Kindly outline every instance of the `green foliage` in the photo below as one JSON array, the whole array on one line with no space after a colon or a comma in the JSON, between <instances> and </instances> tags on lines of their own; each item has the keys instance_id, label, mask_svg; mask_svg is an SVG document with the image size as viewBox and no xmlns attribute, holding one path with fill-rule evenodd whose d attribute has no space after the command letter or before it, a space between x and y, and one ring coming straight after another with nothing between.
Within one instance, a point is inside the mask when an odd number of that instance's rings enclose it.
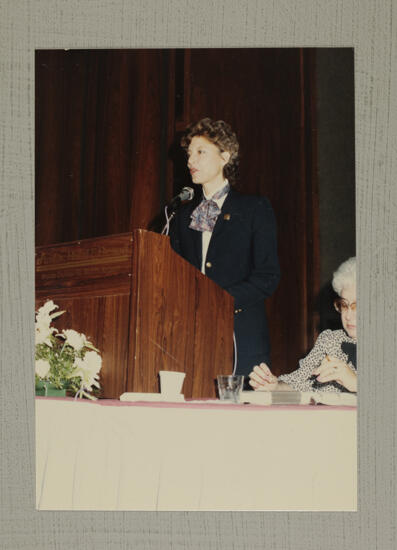
<instances>
[{"instance_id":1,"label":"green foliage","mask_svg":"<svg viewBox=\"0 0 397 550\"><path fill-rule=\"evenodd\" d=\"M91 393L98 394L94 387L99 386L98 379L101 366L101 359L97 349L86 339L85 335L72 330L66 330L61 333L51 326L51 320L64 312L50 313L59 307L49 300L36 314L36 345L35 349L36 371L35 377L36 385L40 381L52 383L58 389L65 389L86 397L93 398Z\"/></svg>"},{"instance_id":2,"label":"green foliage","mask_svg":"<svg viewBox=\"0 0 397 550\"><path fill-rule=\"evenodd\" d=\"M52 335L50 335L51 347L44 343L36 345L35 359L43 359L49 362L50 366L50 371L46 378L59 389L70 389L77 392L80 387L80 377L71 377L74 367L75 358L83 358L85 353L90 348L84 347L79 351L77 351L69 345L65 344L63 338Z\"/></svg>"}]
</instances>

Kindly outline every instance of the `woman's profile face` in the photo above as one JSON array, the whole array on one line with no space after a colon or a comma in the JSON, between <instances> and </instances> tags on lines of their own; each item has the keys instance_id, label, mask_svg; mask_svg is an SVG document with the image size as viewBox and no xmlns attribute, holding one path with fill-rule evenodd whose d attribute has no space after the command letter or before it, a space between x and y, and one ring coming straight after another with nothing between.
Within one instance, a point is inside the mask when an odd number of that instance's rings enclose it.
<instances>
[{"instance_id":1,"label":"woman's profile face","mask_svg":"<svg viewBox=\"0 0 397 550\"><path fill-rule=\"evenodd\" d=\"M355 339L357 338L356 327L356 285L352 285L344 289L341 293L341 318L343 327L346 332L350 337Z\"/></svg>"},{"instance_id":2,"label":"woman's profile face","mask_svg":"<svg viewBox=\"0 0 397 550\"><path fill-rule=\"evenodd\" d=\"M194 136L191 141L187 150L188 162L188 167L191 175L193 183L204 185L209 185L223 182L223 168L227 162L230 154L226 152L221 153L217 146L202 136Z\"/></svg>"}]
</instances>

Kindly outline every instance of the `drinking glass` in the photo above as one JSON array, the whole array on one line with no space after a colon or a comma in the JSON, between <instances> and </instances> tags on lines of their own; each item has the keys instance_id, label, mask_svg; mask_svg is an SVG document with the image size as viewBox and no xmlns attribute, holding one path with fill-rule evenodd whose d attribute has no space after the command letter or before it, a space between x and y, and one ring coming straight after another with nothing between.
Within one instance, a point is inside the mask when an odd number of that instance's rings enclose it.
<instances>
[{"instance_id":1,"label":"drinking glass","mask_svg":"<svg viewBox=\"0 0 397 550\"><path fill-rule=\"evenodd\" d=\"M243 375L218 375L217 378L219 398L220 400L225 401L236 403L240 403L240 398L243 387L244 377Z\"/></svg>"}]
</instances>

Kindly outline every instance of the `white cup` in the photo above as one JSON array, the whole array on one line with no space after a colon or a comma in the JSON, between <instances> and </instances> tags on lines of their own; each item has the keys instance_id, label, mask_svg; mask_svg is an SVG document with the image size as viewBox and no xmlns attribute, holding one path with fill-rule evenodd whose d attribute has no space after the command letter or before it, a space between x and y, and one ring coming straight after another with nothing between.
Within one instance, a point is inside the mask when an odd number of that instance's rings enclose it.
<instances>
[{"instance_id":1,"label":"white cup","mask_svg":"<svg viewBox=\"0 0 397 550\"><path fill-rule=\"evenodd\" d=\"M176 395L181 394L182 387L184 380L186 374L182 372L166 371L159 371L160 381L160 386L161 394L168 395Z\"/></svg>"}]
</instances>

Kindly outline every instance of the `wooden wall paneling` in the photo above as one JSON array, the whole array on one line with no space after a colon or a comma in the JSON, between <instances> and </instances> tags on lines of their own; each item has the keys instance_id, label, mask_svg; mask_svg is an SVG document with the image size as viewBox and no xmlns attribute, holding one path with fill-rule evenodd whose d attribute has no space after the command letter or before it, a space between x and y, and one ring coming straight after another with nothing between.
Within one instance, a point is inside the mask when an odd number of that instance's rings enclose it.
<instances>
[{"instance_id":1,"label":"wooden wall paneling","mask_svg":"<svg viewBox=\"0 0 397 550\"><path fill-rule=\"evenodd\" d=\"M63 116L63 126L60 130L62 139L59 145L63 150L58 175L58 181L52 183L58 185L62 202L61 216L58 221L62 229L62 241L71 241L78 238L82 235L82 220L85 216L89 205L83 201L82 190L84 183L84 175L82 171L83 163L83 153L87 140L85 115L87 107L87 97L85 84L87 80L86 62L83 52L71 50L63 53L60 61L64 68L63 87L64 102L62 106ZM57 110L52 114L57 121ZM48 163L48 158L43 160Z\"/></svg>"},{"instance_id":2,"label":"wooden wall paneling","mask_svg":"<svg viewBox=\"0 0 397 550\"><path fill-rule=\"evenodd\" d=\"M125 121L129 119L129 113L128 104L123 104L121 88L122 74L122 55L115 51L110 50L97 52L99 67L97 75L97 106L95 114L95 132L90 138L95 141L95 156L94 193L91 218L84 237L89 237L93 235L105 235L127 231L129 216L128 185L126 175L129 166L128 159L126 164L125 144L121 137L125 135L124 127ZM89 59L90 64L96 60Z\"/></svg>"},{"instance_id":3,"label":"wooden wall paneling","mask_svg":"<svg viewBox=\"0 0 397 550\"><path fill-rule=\"evenodd\" d=\"M100 85L100 79L103 72L103 63L104 53L100 50L79 52L85 67L85 80L79 83L84 90L84 106L81 150L77 152L80 162L79 227L79 232L74 239L82 239L91 238L102 234L101 230L97 228L98 218L97 205L98 201L97 190L102 172L101 166L102 152L100 146L103 126L102 119L103 108L102 95L103 86Z\"/></svg>"},{"instance_id":4,"label":"wooden wall paneling","mask_svg":"<svg viewBox=\"0 0 397 550\"><path fill-rule=\"evenodd\" d=\"M81 234L81 217L84 197L81 197L85 166L92 164L86 162L86 147L87 99L90 74L86 73L87 66L84 53L80 51L48 50L38 50L36 54L36 243L40 245L77 239ZM92 218L89 208L91 201L84 203L84 219ZM90 97L89 106L96 106L96 98ZM85 196L89 194L85 188Z\"/></svg>"},{"instance_id":5,"label":"wooden wall paneling","mask_svg":"<svg viewBox=\"0 0 397 550\"><path fill-rule=\"evenodd\" d=\"M67 125L65 111L66 98L64 94L65 68L63 58L61 63L58 51L47 50L43 52L36 52L36 75L35 82L36 100L35 104L36 150L35 162L36 180L40 184L36 186L36 234L37 242L41 244L48 244L53 237L55 243L62 239L62 224L64 213L63 191L61 181L64 163L64 138ZM73 221L73 212L68 222L71 228L76 225Z\"/></svg>"},{"instance_id":6,"label":"wooden wall paneling","mask_svg":"<svg viewBox=\"0 0 397 550\"><path fill-rule=\"evenodd\" d=\"M90 230L91 234L100 235L114 234L140 227L147 227L159 210L161 193L159 173L162 123L161 99L164 92L161 77L164 59L161 50L111 50L103 52L98 75L98 92L100 104L98 108L95 134L98 141L95 163L97 167L96 174L95 219L97 224Z\"/></svg>"},{"instance_id":7,"label":"wooden wall paneling","mask_svg":"<svg viewBox=\"0 0 397 550\"><path fill-rule=\"evenodd\" d=\"M175 102L180 107L176 109L175 116L175 129L179 132L183 132L188 124L194 121L190 120L191 112L191 64L191 50L187 49L182 50L176 50L174 58L175 60L173 78L177 84L176 89Z\"/></svg>"},{"instance_id":8,"label":"wooden wall paneling","mask_svg":"<svg viewBox=\"0 0 397 550\"><path fill-rule=\"evenodd\" d=\"M190 50L182 49L172 51L172 64L169 77L170 83L170 102L173 106L174 116L169 118L168 151L169 149L168 162L168 198L178 194L183 187L187 185L193 188L198 187L191 183L190 175L187 169L187 162L186 155L180 145L180 139L186 128L191 121L190 116L190 100L191 86L190 81L191 77L190 68Z\"/></svg>"},{"instance_id":9,"label":"wooden wall paneling","mask_svg":"<svg viewBox=\"0 0 397 550\"><path fill-rule=\"evenodd\" d=\"M301 50L302 93L303 99L303 117L304 129L302 133L302 143L304 143L305 167L303 176L305 185L307 202L307 225L308 231L307 262L307 309L308 313L307 320L307 351L312 342L317 339L320 316L318 303L321 289L320 228L319 189L318 172L319 168L318 163L317 96L316 83L317 79L316 72L316 50L311 48Z\"/></svg>"},{"instance_id":10,"label":"wooden wall paneling","mask_svg":"<svg viewBox=\"0 0 397 550\"><path fill-rule=\"evenodd\" d=\"M57 87L58 97L62 91L62 67L57 68L56 79L52 71L52 60L53 52L49 51L40 56L40 52L35 52L35 145L36 149L35 162L36 181L51 181L52 185L47 188L43 186L36 186L35 197L36 201L35 205L36 237L40 243L46 243L45 236L53 235L57 239L56 228L53 224L59 215L61 205L59 197L59 187L54 183L58 181L58 174L57 167L60 163L61 149L57 144L60 139L57 126L53 116L55 105L53 87ZM40 146L46 135L48 139L48 147L46 151ZM45 163L46 156L55 160ZM46 109L41 107L46 105Z\"/></svg>"},{"instance_id":11,"label":"wooden wall paneling","mask_svg":"<svg viewBox=\"0 0 397 550\"><path fill-rule=\"evenodd\" d=\"M162 193L159 174L161 149L166 146L166 137L162 136L163 121L162 100L166 80L163 76L165 53L161 50L61 50L49 51L39 50L36 56L36 245L42 245L125 232L135 227L146 227L159 212Z\"/></svg>"},{"instance_id":12,"label":"wooden wall paneling","mask_svg":"<svg viewBox=\"0 0 397 550\"><path fill-rule=\"evenodd\" d=\"M38 245L70 241L81 237L94 235L95 205L96 158L97 152L96 142L98 108L98 72L100 64L100 51L88 52L76 50L38 50L36 54L36 241Z\"/></svg>"},{"instance_id":13,"label":"wooden wall paneling","mask_svg":"<svg viewBox=\"0 0 397 550\"><path fill-rule=\"evenodd\" d=\"M166 149L166 161L165 165L166 177L164 193L164 202L169 202L175 194L176 194L180 191L174 191L174 167L172 161L176 146L175 141L175 129L177 94L181 93L177 88L176 78L177 62L177 52L179 51L184 52L184 50L174 50L169 50L168 79L168 94L167 98L168 102L167 121L167 131L166 142L164 145ZM164 225L165 221L162 213L159 225Z\"/></svg>"},{"instance_id":14,"label":"wooden wall paneling","mask_svg":"<svg viewBox=\"0 0 397 550\"><path fill-rule=\"evenodd\" d=\"M143 50L135 52L136 74L131 92L132 113L133 123L131 127L132 136L130 156L131 160L130 184L131 196L129 230L137 228L147 228L160 211L160 198L162 194L160 187L161 178L159 171L162 147L166 147L166 143L162 144L162 94L167 92L162 88L163 82L161 77L164 58L161 50Z\"/></svg>"},{"instance_id":15,"label":"wooden wall paneling","mask_svg":"<svg viewBox=\"0 0 397 550\"><path fill-rule=\"evenodd\" d=\"M308 263L312 257L311 251L312 217L307 196L311 189L307 187L306 174L306 144L305 140L306 122L304 107L304 94L303 69L301 62L301 49L282 51L278 57L279 70L275 69L273 84L274 113L271 122L272 130L267 137L266 146L273 149L268 162L268 169L266 177L262 184L264 193L270 197L278 224L278 244L281 273L280 283L274 295L268 302L270 332L272 344L274 369L277 374L294 370L298 364L298 359L304 356L313 343L313 339L308 338L308 323L313 313L309 306L309 297L313 283L309 278ZM273 142L273 132L278 138ZM279 98L275 95L279 89Z\"/></svg>"}]
</instances>

